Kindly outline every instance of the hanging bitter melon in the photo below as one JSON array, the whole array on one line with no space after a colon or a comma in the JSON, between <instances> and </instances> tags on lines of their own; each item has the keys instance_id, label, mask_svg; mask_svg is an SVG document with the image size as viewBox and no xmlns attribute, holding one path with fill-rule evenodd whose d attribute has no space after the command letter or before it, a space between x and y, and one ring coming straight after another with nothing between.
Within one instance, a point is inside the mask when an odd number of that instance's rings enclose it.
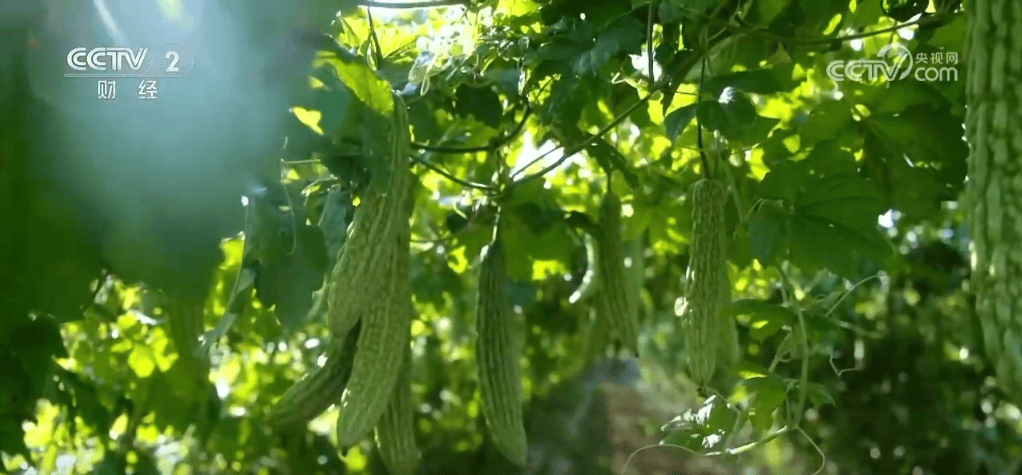
<instances>
[{"instance_id":1,"label":"hanging bitter melon","mask_svg":"<svg viewBox=\"0 0 1022 475\"><path fill-rule=\"evenodd\" d=\"M477 295L475 357L478 375L482 411L494 445L511 461L519 465L525 465L528 449L523 419L521 402L522 394L519 339L513 328L512 313L507 287L506 265L504 248L495 229L493 238L483 251L480 266Z\"/></svg>"},{"instance_id":2,"label":"hanging bitter melon","mask_svg":"<svg viewBox=\"0 0 1022 475\"><path fill-rule=\"evenodd\" d=\"M391 475L413 475L416 471L419 463L420 455L416 445L414 421L414 409L412 405L411 376L411 350L409 345L405 350L404 365L385 412L377 423L375 430L375 440L380 456Z\"/></svg>"},{"instance_id":3,"label":"hanging bitter melon","mask_svg":"<svg viewBox=\"0 0 1022 475\"><path fill-rule=\"evenodd\" d=\"M599 291L596 297L595 307L597 319L605 323L611 340L620 342L623 347L629 349L633 354L638 355L638 306L630 291L624 263L624 243L622 237L622 206L619 198L609 189L600 202L600 232L597 238L597 255Z\"/></svg>"},{"instance_id":4,"label":"hanging bitter melon","mask_svg":"<svg viewBox=\"0 0 1022 475\"><path fill-rule=\"evenodd\" d=\"M683 286L685 290L684 304L678 309L684 345L685 359L689 377L702 386L709 381L717 367L720 345L727 343L723 332L726 327L723 312L725 291L729 292L726 270L726 244L724 230L724 207L727 197L724 187L713 179L702 179L693 186L690 194L693 207L693 229L689 252L689 263Z\"/></svg>"},{"instance_id":5,"label":"hanging bitter melon","mask_svg":"<svg viewBox=\"0 0 1022 475\"><path fill-rule=\"evenodd\" d=\"M389 139L393 146L389 160L389 182L377 184L369 188L361 197L361 201L355 212L350 231L330 277L331 287L328 294L328 312L331 328L335 335L342 336L353 326L381 289L385 289L390 278L387 267L393 253L408 252L407 248L397 246L397 235L407 228L409 218L408 203L412 179L408 159L410 139L406 108L399 96L393 95L394 113L389 122Z\"/></svg>"},{"instance_id":6,"label":"hanging bitter melon","mask_svg":"<svg viewBox=\"0 0 1022 475\"><path fill-rule=\"evenodd\" d=\"M350 375L361 324L357 323L343 340L333 339L327 344L324 364L318 367L301 379L288 389L276 404L267 417L268 422L275 427L282 427L305 424L323 412L338 401Z\"/></svg>"},{"instance_id":7,"label":"hanging bitter melon","mask_svg":"<svg viewBox=\"0 0 1022 475\"><path fill-rule=\"evenodd\" d=\"M388 244L395 251L387 253L389 260L385 265L386 272L384 276L387 285L380 287L369 301L360 318L362 326L351 374L340 400L337 428L338 441L344 447L354 445L367 435L374 427L386 408L401 371L405 347L409 345L410 318L414 311L411 298L410 265L410 232L407 213L401 228L394 238L394 242Z\"/></svg>"},{"instance_id":8,"label":"hanging bitter melon","mask_svg":"<svg viewBox=\"0 0 1022 475\"><path fill-rule=\"evenodd\" d=\"M1022 49L1018 34L1022 29L1022 10L1017 0L975 0L968 5L969 27L966 39L967 78L966 137L971 147L968 162L968 179L963 200L968 215L971 234L971 289L975 292L977 316L981 324L985 352L993 363L999 385L1018 402L1022 402L1022 299L1022 253L1017 245L1022 239L1022 170L1019 166L1019 158L1022 154L1022 113L1018 107L1022 87L1022 69L1019 65Z\"/></svg>"}]
</instances>

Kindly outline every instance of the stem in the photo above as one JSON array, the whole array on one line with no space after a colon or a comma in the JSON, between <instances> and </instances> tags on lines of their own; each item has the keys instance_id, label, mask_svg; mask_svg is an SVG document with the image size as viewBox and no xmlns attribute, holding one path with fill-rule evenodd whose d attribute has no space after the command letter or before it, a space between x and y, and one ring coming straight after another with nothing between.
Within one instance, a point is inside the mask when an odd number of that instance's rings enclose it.
<instances>
[{"instance_id":1,"label":"stem","mask_svg":"<svg viewBox=\"0 0 1022 475\"><path fill-rule=\"evenodd\" d=\"M747 407L739 411L736 418L735 422L730 432L728 432L723 444L721 445L726 449L730 445L735 436L741 429L744 425L747 419L747 415L749 408Z\"/></svg>"},{"instance_id":2,"label":"stem","mask_svg":"<svg viewBox=\"0 0 1022 475\"><path fill-rule=\"evenodd\" d=\"M514 128L503 135L491 140L489 144L481 146L463 147L453 147L435 146L414 142L410 145L418 149L437 153L458 154L475 153L480 152L489 151L496 147L500 147L505 145L517 136L524 128L526 122L532 113L532 109L530 105L526 103L524 114Z\"/></svg>"},{"instance_id":3,"label":"stem","mask_svg":"<svg viewBox=\"0 0 1022 475\"><path fill-rule=\"evenodd\" d=\"M232 312L241 284L242 275L246 268L244 255L239 263L238 271L235 274L233 286L225 305L225 309L218 322L209 332L205 332L200 343L200 351L204 354L208 354L212 348L234 323L239 314ZM244 251L249 243L250 231L250 213L251 209L254 204L250 197L245 207L244 222L241 235L242 239L241 247Z\"/></svg>"},{"instance_id":4,"label":"stem","mask_svg":"<svg viewBox=\"0 0 1022 475\"><path fill-rule=\"evenodd\" d=\"M491 186L485 185L467 181L459 178L438 166L431 163L417 156L412 159L417 163L418 163L435 172L452 182L467 187L487 191L491 191L495 189Z\"/></svg>"},{"instance_id":5,"label":"stem","mask_svg":"<svg viewBox=\"0 0 1022 475\"><path fill-rule=\"evenodd\" d=\"M707 62L704 55L702 68L700 72L700 77L696 104L697 140L697 147L699 151L699 155L703 168L703 176L707 179L711 178L708 160L703 141L703 129L698 112L703 98L702 94L704 84L705 74L707 67Z\"/></svg>"},{"instance_id":6,"label":"stem","mask_svg":"<svg viewBox=\"0 0 1022 475\"><path fill-rule=\"evenodd\" d=\"M660 89L671 90L671 77L683 78L702 57L708 48L695 52L670 73L662 76L661 82L645 96L605 127L565 153L557 162L535 174L525 177L511 184L512 188L519 185L544 175L562 164L567 158L579 152L595 138L601 136L628 117L636 109L650 100L655 92ZM519 174L529 167L538 162L554 151L552 150L533 160L528 164L520 169ZM680 85L680 83L673 87L675 88Z\"/></svg>"},{"instance_id":7,"label":"stem","mask_svg":"<svg viewBox=\"0 0 1022 475\"><path fill-rule=\"evenodd\" d=\"M802 351L801 373L799 391L799 399L794 422L792 427L798 427L801 421L802 413L805 407L805 403L807 395L808 375L808 366L809 354L807 334L804 317L801 307L797 303L793 306L799 320ZM779 271L785 286L793 294L793 287L782 266L779 266Z\"/></svg>"},{"instance_id":8,"label":"stem","mask_svg":"<svg viewBox=\"0 0 1022 475\"><path fill-rule=\"evenodd\" d=\"M730 455L736 455L750 451L764 444L768 443L793 430L792 426L786 426L771 434L757 441L732 449L728 449L721 451L707 453L702 455L707 456Z\"/></svg>"},{"instance_id":9,"label":"stem","mask_svg":"<svg viewBox=\"0 0 1022 475\"><path fill-rule=\"evenodd\" d=\"M86 303L81 306L81 311L84 312L90 308L97 306L95 301L102 289L104 288L109 275L107 270L104 268L100 270L100 274L96 282L96 288L93 290L89 299Z\"/></svg>"},{"instance_id":10,"label":"stem","mask_svg":"<svg viewBox=\"0 0 1022 475\"><path fill-rule=\"evenodd\" d=\"M557 161L534 174L522 178L512 183L510 187L516 187L542 176L558 167L565 161L581 151L595 139L605 134L629 117L635 110L644 105L651 99L656 90L649 92L643 97L604 127L564 153ZM556 148L541 155L532 161L519 171L523 171L532 165L538 162L550 154L557 150Z\"/></svg>"},{"instance_id":11,"label":"stem","mask_svg":"<svg viewBox=\"0 0 1022 475\"><path fill-rule=\"evenodd\" d=\"M452 154L463 154L483 152L490 150L491 146L487 145L466 147L456 147L434 146L426 144L412 142L412 147L425 151L437 153Z\"/></svg>"},{"instance_id":12,"label":"stem","mask_svg":"<svg viewBox=\"0 0 1022 475\"><path fill-rule=\"evenodd\" d=\"M446 0L424 1L393 2L394 3L371 0L359 0L357 4L363 6L373 8L405 9L428 8L434 8L456 6L462 6L467 7L470 5L468 0Z\"/></svg>"},{"instance_id":13,"label":"stem","mask_svg":"<svg viewBox=\"0 0 1022 475\"><path fill-rule=\"evenodd\" d=\"M738 455L750 451L779 437L793 430L791 426L786 426L771 434L757 441L733 449L704 453L700 453L683 446L672 444L653 444L642 447L634 451L628 458L622 470L622 475L627 473L627 468L634 456L641 452L652 448L661 447L669 447L683 450L693 455L709 457L725 455Z\"/></svg>"},{"instance_id":14,"label":"stem","mask_svg":"<svg viewBox=\"0 0 1022 475\"><path fill-rule=\"evenodd\" d=\"M741 224L745 224L747 219L746 218L744 207L742 205L740 196L737 189L737 184L730 169L730 159L733 153L733 152L729 150L727 159L722 162L721 166L725 173L729 182L739 219Z\"/></svg>"},{"instance_id":15,"label":"stem","mask_svg":"<svg viewBox=\"0 0 1022 475\"><path fill-rule=\"evenodd\" d=\"M819 468L810 475L817 475L821 473L825 468L827 463L827 459L826 455L820 447L812 439L803 429L797 427L797 431L804 436L808 443L818 452L821 457L821 464ZM1006 473L1017 473L1013 471L1011 471Z\"/></svg>"},{"instance_id":16,"label":"stem","mask_svg":"<svg viewBox=\"0 0 1022 475\"><path fill-rule=\"evenodd\" d=\"M366 11L368 23L370 30L371 37L375 52L374 57L376 61L376 69L382 68L383 57L382 50L376 31L370 7Z\"/></svg>"},{"instance_id":17,"label":"stem","mask_svg":"<svg viewBox=\"0 0 1022 475\"><path fill-rule=\"evenodd\" d=\"M823 37L802 39L783 36L759 30L754 30L749 28L736 26L730 23L716 20L714 22L730 30L769 38L792 45L803 46L825 45L837 42L843 42L872 37L888 33L893 33L905 28L924 25L944 20L953 15L946 14L937 14L922 18L879 30L829 38Z\"/></svg>"},{"instance_id":18,"label":"stem","mask_svg":"<svg viewBox=\"0 0 1022 475\"><path fill-rule=\"evenodd\" d=\"M654 89L657 83L656 81L654 69L653 43L654 23L654 14L657 3L655 0L650 1L647 22L647 50L650 86Z\"/></svg>"}]
</instances>

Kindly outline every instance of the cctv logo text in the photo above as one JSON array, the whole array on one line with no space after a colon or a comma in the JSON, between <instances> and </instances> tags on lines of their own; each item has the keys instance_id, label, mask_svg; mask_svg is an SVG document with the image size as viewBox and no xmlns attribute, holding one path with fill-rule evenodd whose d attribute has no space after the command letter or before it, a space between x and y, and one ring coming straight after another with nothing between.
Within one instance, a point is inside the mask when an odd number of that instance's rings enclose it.
<instances>
[{"instance_id":1,"label":"cctv logo text","mask_svg":"<svg viewBox=\"0 0 1022 475\"><path fill-rule=\"evenodd\" d=\"M140 71L146 63L148 48L143 47L136 50L125 47L98 47L90 50L83 47L78 47L71 50L67 56L67 65L75 71L85 71L90 70L104 73L109 76L116 75L126 67L131 70L127 73Z\"/></svg>"}]
</instances>

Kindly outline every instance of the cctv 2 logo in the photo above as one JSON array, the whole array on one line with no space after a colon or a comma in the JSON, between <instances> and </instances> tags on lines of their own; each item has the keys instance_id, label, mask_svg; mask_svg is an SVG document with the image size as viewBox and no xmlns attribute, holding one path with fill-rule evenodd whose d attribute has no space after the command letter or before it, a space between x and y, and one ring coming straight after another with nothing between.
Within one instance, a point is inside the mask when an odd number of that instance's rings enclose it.
<instances>
[{"instance_id":1,"label":"cctv 2 logo","mask_svg":"<svg viewBox=\"0 0 1022 475\"><path fill-rule=\"evenodd\" d=\"M66 57L67 70L64 77L136 77L147 76L178 77L186 75L190 71L193 64L193 58L188 48L177 45L170 45L159 49L144 47L134 49L127 47L99 47L93 48L77 47L70 50Z\"/></svg>"}]
</instances>

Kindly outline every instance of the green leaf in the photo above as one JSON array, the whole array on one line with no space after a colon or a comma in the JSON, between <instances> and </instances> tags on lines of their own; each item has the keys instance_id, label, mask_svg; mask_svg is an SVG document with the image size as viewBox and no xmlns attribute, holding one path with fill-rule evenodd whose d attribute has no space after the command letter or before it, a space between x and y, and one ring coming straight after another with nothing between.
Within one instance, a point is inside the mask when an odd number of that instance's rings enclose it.
<instances>
[{"instance_id":1,"label":"green leaf","mask_svg":"<svg viewBox=\"0 0 1022 475\"><path fill-rule=\"evenodd\" d=\"M132 350L129 354L127 363L139 378L147 378L152 374L156 366L155 358L152 353L152 349L146 345L142 344L137 344L133 346Z\"/></svg>"},{"instance_id":2,"label":"green leaf","mask_svg":"<svg viewBox=\"0 0 1022 475\"><path fill-rule=\"evenodd\" d=\"M778 252L786 248L790 237L790 227L791 215L778 202L768 201L758 208L750 217L748 222L749 230L749 236L748 240L750 253L764 266L771 264Z\"/></svg>"},{"instance_id":3,"label":"green leaf","mask_svg":"<svg viewBox=\"0 0 1022 475\"><path fill-rule=\"evenodd\" d=\"M23 421L21 417L12 417L5 415L0 415L0 451L9 454L19 454L23 456L28 460L32 459L31 453L24 441L25 437L25 433L22 425Z\"/></svg>"},{"instance_id":4,"label":"green leaf","mask_svg":"<svg viewBox=\"0 0 1022 475\"><path fill-rule=\"evenodd\" d=\"M286 141L283 158L295 161L311 159L313 152L325 153L332 147L331 141L328 136L319 134L300 120L292 113L288 113L286 117ZM321 116L320 127L324 127L325 121ZM339 123L333 126L339 129Z\"/></svg>"},{"instance_id":5,"label":"green leaf","mask_svg":"<svg viewBox=\"0 0 1022 475\"><path fill-rule=\"evenodd\" d=\"M882 0L855 0L855 12L851 15L849 26L853 28L860 28L867 25L873 25L879 20L883 13L882 8Z\"/></svg>"},{"instance_id":6,"label":"green leaf","mask_svg":"<svg viewBox=\"0 0 1022 475\"><path fill-rule=\"evenodd\" d=\"M706 79L703 91L717 93L729 87L743 92L757 94L771 94L785 91L792 88L784 85L778 80L776 72L770 69L757 69L716 76Z\"/></svg>"},{"instance_id":7,"label":"green leaf","mask_svg":"<svg viewBox=\"0 0 1022 475\"><path fill-rule=\"evenodd\" d=\"M779 119L764 117L757 114L751 126L742 128L729 139L732 143L750 148L755 145L760 143L765 140L780 121Z\"/></svg>"},{"instance_id":8,"label":"green leaf","mask_svg":"<svg viewBox=\"0 0 1022 475\"><path fill-rule=\"evenodd\" d=\"M60 382L74 395L74 406L84 422L94 428L99 432L105 433L109 431L110 413L100 400L95 386L90 382L69 371L60 368L56 371L56 375Z\"/></svg>"},{"instance_id":9,"label":"green leaf","mask_svg":"<svg viewBox=\"0 0 1022 475\"><path fill-rule=\"evenodd\" d=\"M813 239L820 240L818 244L810 247L820 252L819 246L827 246L833 238L848 248L832 247L830 253L834 254L832 249L843 249L845 256L860 255L872 255L878 257L886 254L889 249L877 228L877 218L884 210L883 200L872 183L856 175L842 174L809 180L795 201L795 229L793 233L802 244ZM793 242L792 249L800 247ZM801 235L798 229L806 233Z\"/></svg>"},{"instance_id":10,"label":"green leaf","mask_svg":"<svg viewBox=\"0 0 1022 475\"><path fill-rule=\"evenodd\" d=\"M941 201L950 200L955 196L955 190L944 183L938 176L936 171L930 168L914 167L903 161L892 160L888 162L891 182L892 207L900 212L904 213L908 219L938 219L941 212Z\"/></svg>"},{"instance_id":11,"label":"green leaf","mask_svg":"<svg viewBox=\"0 0 1022 475\"><path fill-rule=\"evenodd\" d=\"M323 236L319 229L296 217L305 215L304 207L296 197L289 199L276 196L289 192L282 188L274 188L275 194L252 198L249 214L251 233L246 241L245 262L256 259L259 263L255 284L258 299L267 307L275 305L276 315L287 332L292 331L302 325L313 302L313 292L321 287L328 260ZM288 202L292 204L291 208L285 207Z\"/></svg>"},{"instance_id":12,"label":"green leaf","mask_svg":"<svg viewBox=\"0 0 1022 475\"><path fill-rule=\"evenodd\" d=\"M152 454L139 450L135 450L135 454L137 459L133 465L134 475L159 475L160 471L157 464L156 459Z\"/></svg>"},{"instance_id":13,"label":"green leaf","mask_svg":"<svg viewBox=\"0 0 1022 475\"><path fill-rule=\"evenodd\" d=\"M697 111L697 103L693 103L679 108L673 111L665 117L664 125L667 135L673 142L677 141L678 137L695 116Z\"/></svg>"},{"instance_id":14,"label":"green leaf","mask_svg":"<svg viewBox=\"0 0 1022 475\"><path fill-rule=\"evenodd\" d=\"M809 382L807 388L807 396L812 404L816 407L820 408L825 405L835 406L836 402L825 386L819 383Z\"/></svg>"},{"instance_id":15,"label":"green leaf","mask_svg":"<svg viewBox=\"0 0 1022 475\"><path fill-rule=\"evenodd\" d=\"M822 269L828 269L841 276L853 280L860 278L860 267L868 257L879 261L890 254L891 248L878 230L874 229L870 230L849 226L829 220L796 214L792 227L792 239L789 249L791 261L805 272L815 272Z\"/></svg>"},{"instance_id":16,"label":"green leaf","mask_svg":"<svg viewBox=\"0 0 1022 475\"><path fill-rule=\"evenodd\" d=\"M597 27L602 28L606 25L625 15L634 8L634 3L630 0L607 0L599 2L594 2L582 0L559 0L553 3L558 5L564 17L577 16L584 13L586 20ZM513 4L517 2L508 2Z\"/></svg>"},{"instance_id":17,"label":"green leaf","mask_svg":"<svg viewBox=\"0 0 1022 475\"><path fill-rule=\"evenodd\" d=\"M621 17L605 29L599 32L592 47L580 56L575 66L575 72L581 75L590 75L595 76L600 75L609 59L623 53L628 54L638 54L645 38L643 24L633 17L625 15Z\"/></svg>"},{"instance_id":18,"label":"green leaf","mask_svg":"<svg viewBox=\"0 0 1022 475\"><path fill-rule=\"evenodd\" d=\"M884 210L883 200L876 188L872 183L855 175L847 174L818 178L807 183L805 192L800 194L795 203L795 213L801 216L812 217L863 229L872 229L876 227L877 218Z\"/></svg>"},{"instance_id":19,"label":"green leaf","mask_svg":"<svg viewBox=\"0 0 1022 475\"><path fill-rule=\"evenodd\" d=\"M701 126L710 130L722 132L731 129L731 124L727 114L721 103L717 101L710 100L698 103L696 115Z\"/></svg>"},{"instance_id":20,"label":"green leaf","mask_svg":"<svg viewBox=\"0 0 1022 475\"><path fill-rule=\"evenodd\" d=\"M331 60L330 63L333 67L338 77L352 92L359 101L378 114L383 117L391 117L395 106L390 85L364 64L355 62L344 62L337 60Z\"/></svg>"},{"instance_id":21,"label":"green leaf","mask_svg":"<svg viewBox=\"0 0 1022 475\"><path fill-rule=\"evenodd\" d=\"M455 94L455 111L461 116L470 116L494 129L500 128L504 109L498 96L491 88L474 87L463 84L459 86Z\"/></svg>"},{"instance_id":22,"label":"green leaf","mask_svg":"<svg viewBox=\"0 0 1022 475\"><path fill-rule=\"evenodd\" d=\"M378 190L386 190L389 185L392 171L390 167L393 150L390 131L396 124L387 116L381 116L373 111L363 116L358 128L363 150L363 160L370 172L371 186Z\"/></svg>"},{"instance_id":23,"label":"green leaf","mask_svg":"<svg viewBox=\"0 0 1022 475\"><path fill-rule=\"evenodd\" d=\"M352 136L351 130L356 124L362 108L356 101L349 88L340 88L336 90L316 90L313 95L313 99L308 103L308 108L320 111L321 115L319 126L325 136Z\"/></svg>"},{"instance_id":24,"label":"green leaf","mask_svg":"<svg viewBox=\"0 0 1022 475\"><path fill-rule=\"evenodd\" d=\"M917 15L924 12L929 4L929 0L904 0L900 1L894 0L890 0L887 12L890 17L901 22L908 21Z\"/></svg>"},{"instance_id":25,"label":"green leaf","mask_svg":"<svg viewBox=\"0 0 1022 475\"><path fill-rule=\"evenodd\" d=\"M528 282L533 280L533 263L538 260L549 261L561 261L567 268L573 247L573 240L564 219L564 211L536 202L530 202L515 207L512 212L503 218L507 223L502 236L508 255L508 274L511 279Z\"/></svg>"},{"instance_id":26,"label":"green leaf","mask_svg":"<svg viewBox=\"0 0 1022 475\"><path fill-rule=\"evenodd\" d=\"M749 315L748 326L750 330L750 334L756 341L764 341L786 325L793 325L797 323L797 316L789 309L783 306L756 299L744 299L734 302L727 312L729 318Z\"/></svg>"},{"instance_id":27,"label":"green leaf","mask_svg":"<svg viewBox=\"0 0 1022 475\"><path fill-rule=\"evenodd\" d=\"M883 115L871 116L865 119L870 131L882 140L886 148L888 160L903 160L904 154L916 165L929 165L938 172L938 177L956 191L960 190L967 171L966 160L968 153L968 145L964 139L961 118L950 115L946 109L926 104L907 108L897 115Z\"/></svg>"},{"instance_id":28,"label":"green leaf","mask_svg":"<svg viewBox=\"0 0 1022 475\"><path fill-rule=\"evenodd\" d=\"M762 433L767 431L774 425L774 414L785 400L787 389L781 378L773 374L763 377L753 378L742 381L752 396L748 410L749 421L756 430Z\"/></svg>"},{"instance_id":29,"label":"green leaf","mask_svg":"<svg viewBox=\"0 0 1022 475\"><path fill-rule=\"evenodd\" d=\"M602 169L618 171L630 186L634 187L638 186L637 177L629 162L628 158L602 137L595 137L589 141L585 147L586 152L595 159ZM562 127L560 129L568 143L579 143L588 136L576 127Z\"/></svg>"},{"instance_id":30,"label":"green leaf","mask_svg":"<svg viewBox=\"0 0 1022 475\"><path fill-rule=\"evenodd\" d=\"M737 417L734 411L729 408L727 402L715 396L711 396L702 403L701 407L690 409L679 415L660 428L668 433L660 444L669 444L682 446L696 452L704 452L718 449L727 432L731 430Z\"/></svg>"},{"instance_id":31,"label":"green leaf","mask_svg":"<svg viewBox=\"0 0 1022 475\"><path fill-rule=\"evenodd\" d=\"M53 357L63 358L68 356L60 330L60 327L55 319L45 316L40 316L28 321L22 321L12 329L11 338L8 343L8 349L25 363L36 365L47 365L51 362Z\"/></svg>"},{"instance_id":32,"label":"green leaf","mask_svg":"<svg viewBox=\"0 0 1022 475\"><path fill-rule=\"evenodd\" d=\"M771 170L763 178L758 187L758 193L765 198L781 200L792 205L805 188L806 174L803 168L796 163L789 160L785 160L771 166Z\"/></svg>"},{"instance_id":33,"label":"green leaf","mask_svg":"<svg viewBox=\"0 0 1022 475\"><path fill-rule=\"evenodd\" d=\"M831 139L838 136L852 125L853 116L848 104L844 101L830 100L818 106L811 111L808 118L799 131L803 147L814 144L826 139Z\"/></svg>"},{"instance_id":34,"label":"green leaf","mask_svg":"<svg viewBox=\"0 0 1022 475\"><path fill-rule=\"evenodd\" d=\"M92 473L95 475L125 475L127 468L127 461L126 456L122 453L114 451L108 451L102 460L97 464Z\"/></svg>"},{"instance_id":35,"label":"green leaf","mask_svg":"<svg viewBox=\"0 0 1022 475\"><path fill-rule=\"evenodd\" d=\"M852 152L842 149L836 139L829 139L817 143L807 157L797 164L806 174L821 177L844 174L853 174L857 172L858 165Z\"/></svg>"},{"instance_id":36,"label":"green leaf","mask_svg":"<svg viewBox=\"0 0 1022 475\"><path fill-rule=\"evenodd\" d=\"M324 201L323 211L320 215L317 225L323 235L326 253L328 258L327 269L332 269L347 237L347 231L354 214L354 207L350 192L338 186L333 186L328 191Z\"/></svg>"},{"instance_id":37,"label":"green leaf","mask_svg":"<svg viewBox=\"0 0 1022 475\"><path fill-rule=\"evenodd\" d=\"M755 5L758 23L762 25L767 25L783 10L787 7L791 0L755 0Z\"/></svg>"},{"instance_id":38,"label":"green leaf","mask_svg":"<svg viewBox=\"0 0 1022 475\"><path fill-rule=\"evenodd\" d=\"M541 64L549 63L545 65L552 70L557 71L569 72L570 68L568 64L586 52L586 45L590 44L594 41L592 37L576 39L576 38L558 37L553 39L548 43L541 46L531 55L531 59ZM576 30L576 36L581 30Z\"/></svg>"},{"instance_id":39,"label":"green leaf","mask_svg":"<svg viewBox=\"0 0 1022 475\"><path fill-rule=\"evenodd\" d=\"M717 100L726 119L723 123L718 124L719 130L724 136L730 139L736 139L746 130L755 124L758 117L755 106L749 98L743 93L731 87L726 87Z\"/></svg>"}]
</instances>

